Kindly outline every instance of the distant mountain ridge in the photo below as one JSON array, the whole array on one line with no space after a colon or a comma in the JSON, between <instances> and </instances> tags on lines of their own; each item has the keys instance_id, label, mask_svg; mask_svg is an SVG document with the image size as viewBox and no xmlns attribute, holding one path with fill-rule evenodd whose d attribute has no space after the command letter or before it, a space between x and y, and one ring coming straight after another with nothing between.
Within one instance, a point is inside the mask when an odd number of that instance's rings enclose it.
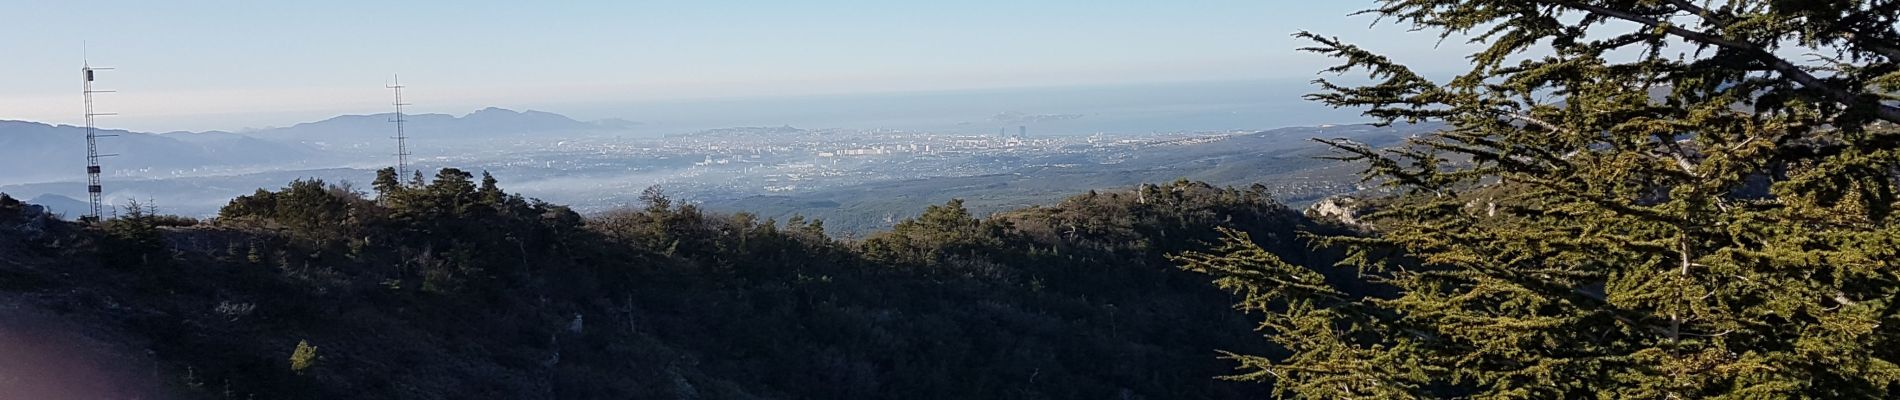
<instances>
[{"instance_id":1,"label":"distant mountain ridge","mask_svg":"<svg viewBox=\"0 0 1900 400\"><path fill-rule=\"evenodd\" d=\"M30 204L37 204L43 206L56 215L73 218L85 215L91 210L89 202L54 194L43 194L25 201Z\"/></svg>"},{"instance_id":2,"label":"distant mountain ridge","mask_svg":"<svg viewBox=\"0 0 1900 400\"><path fill-rule=\"evenodd\" d=\"M118 154L104 161L108 175L128 173L149 178L255 166L316 168L334 166L363 154L384 154L393 129L393 113L363 115L346 115L279 128L269 128L237 133L223 131L150 133L113 129L98 129L100 135L117 135L98 141L101 154ZM24 121L0 120L0 172L0 185L83 179L85 163L84 127ZM622 120L583 122L558 114L534 110L520 111L490 107L459 116L444 114L405 114L407 134L415 140L488 139L510 136L597 131L638 124Z\"/></svg>"},{"instance_id":3,"label":"distant mountain ridge","mask_svg":"<svg viewBox=\"0 0 1900 400\"><path fill-rule=\"evenodd\" d=\"M99 153L116 155L105 160L110 174L119 171L172 171L308 160L319 155L314 149L294 144L223 132L156 134L101 128L97 134L114 136L99 140ZM0 184L67 179L83 179L85 164L85 127L18 121L0 121L0 172Z\"/></svg>"},{"instance_id":4,"label":"distant mountain ridge","mask_svg":"<svg viewBox=\"0 0 1900 400\"><path fill-rule=\"evenodd\" d=\"M517 111L494 107L488 107L459 117L441 113L405 114L405 132L414 140L433 140L493 138L513 135L594 131L626 126L629 121L611 120L596 123L576 120L560 114L533 110ZM293 141L323 148L348 148L384 142L393 135L394 112L364 115L345 115L314 122L301 123L288 127L263 129L245 133L256 137Z\"/></svg>"}]
</instances>

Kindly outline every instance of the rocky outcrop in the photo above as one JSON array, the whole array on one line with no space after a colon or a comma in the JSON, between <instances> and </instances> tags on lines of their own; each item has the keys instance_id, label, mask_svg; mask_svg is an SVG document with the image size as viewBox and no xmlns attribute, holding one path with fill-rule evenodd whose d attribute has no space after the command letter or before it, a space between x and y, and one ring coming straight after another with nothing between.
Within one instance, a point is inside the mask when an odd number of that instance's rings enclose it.
<instances>
[{"instance_id":1,"label":"rocky outcrop","mask_svg":"<svg viewBox=\"0 0 1900 400\"><path fill-rule=\"evenodd\" d=\"M1364 228L1369 226L1357 218L1369 211L1365 203L1356 197L1344 195L1338 195L1325 198L1309 206L1304 212L1307 216L1316 220L1333 220L1351 226Z\"/></svg>"},{"instance_id":2,"label":"rocky outcrop","mask_svg":"<svg viewBox=\"0 0 1900 400\"><path fill-rule=\"evenodd\" d=\"M56 216L43 206L23 203L5 194L0 194L0 236L27 241L36 241L47 237L54 225L58 220Z\"/></svg>"}]
</instances>

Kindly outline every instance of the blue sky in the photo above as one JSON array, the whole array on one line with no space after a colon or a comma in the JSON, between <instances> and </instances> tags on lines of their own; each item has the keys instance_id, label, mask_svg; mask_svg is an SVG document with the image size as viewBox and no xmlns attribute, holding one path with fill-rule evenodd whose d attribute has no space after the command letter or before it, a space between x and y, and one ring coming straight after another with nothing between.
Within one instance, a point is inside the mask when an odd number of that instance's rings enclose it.
<instances>
[{"instance_id":1,"label":"blue sky","mask_svg":"<svg viewBox=\"0 0 1900 400\"><path fill-rule=\"evenodd\" d=\"M1390 25L1371 28L1372 18L1346 16L1370 1L871 1L412 1L0 1L0 53L0 118L76 123L77 71L85 42L94 65L119 67L102 78L102 86L122 91L100 100L103 109L123 113L112 126L146 130L223 129L288 124L337 114L385 112L389 77L400 72L418 111L460 113L487 105L561 112L564 105L595 103L1181 81L1311 79L1329 60L1292 50L1304 44L1287 36L1299 30L1311 30L1359 42L1428 69L1454 69L1463 62L1456 52L1432 50L1437 38ZM580 118L616 117L612 111L592 111Z\"/></svg>"}]
</instances>

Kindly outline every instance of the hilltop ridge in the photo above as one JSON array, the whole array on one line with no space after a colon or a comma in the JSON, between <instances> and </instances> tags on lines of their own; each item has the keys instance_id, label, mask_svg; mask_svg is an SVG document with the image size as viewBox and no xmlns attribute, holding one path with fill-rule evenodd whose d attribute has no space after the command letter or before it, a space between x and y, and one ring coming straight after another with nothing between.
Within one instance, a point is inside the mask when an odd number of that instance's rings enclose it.
<instances>
[{"instance_id":1,"label":"hilltop ridge","mask_svg":"<svg viewBox=\"0 0 1900 400\"><path fill-rule=\"evenodd\" d=\"M20 202L0 200L0 297L58 311L91 334L150 349L157 376L176 398L675 398L888 398L951 399L1026 396L1054 398L1258 398L1265 388L1209 382L1229 367L1209 355L1215 349L1260 350L1246 317L1227 307L1232 299L1163 257L1214 238L1216 225L1248 230L1289 259L1325 263L1330 255L1306 251L1295 230L1324 229L1257 190L1227 189L1184 181L1135 192L1088 193L1043 207L979 218L954 201L932 207L890 231L855 242L826 237L822 221L708 213L649 191L645 207L585 218L562 207L503 192L494 181L447 169L423 185L382 186L375 200L311 180L234 199L215 220L197 222L128 211L98 227L38 218L41 235L14 229L27 214ZM309 365L286 359L305 346L313 348Z\"/></svg>"}]
</instances>

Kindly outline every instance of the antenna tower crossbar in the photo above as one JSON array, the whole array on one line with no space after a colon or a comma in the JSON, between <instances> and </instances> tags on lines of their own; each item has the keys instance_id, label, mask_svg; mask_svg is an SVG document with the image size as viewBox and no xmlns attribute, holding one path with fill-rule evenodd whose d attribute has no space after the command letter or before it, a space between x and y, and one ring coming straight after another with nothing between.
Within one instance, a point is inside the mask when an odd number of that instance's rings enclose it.
<instances>
[{"instance_id":1,"label":"antenna tower crossbar","mask_svg":"<svg viewBox=\"0 0 1900 400\"><path fill-rule=\"evenodd\" d=\"M103 211L101 174L102 168L99 162L100 158L113 156L116 154L99 154L97 142L99 138L117 136L98 134L95 122L95 117L117 115L113 113L101 113L95 111L94 93L112 93L110 90L95 90L93 85L96 79L96 71L111 70L112 68L91 67L87 60L82 67L82 90L84 98L86 132L88 191L90 202L90 218L97 221L101 216Z\"/></svg>"},{"instance_id":2,"label":"antenna tower crossbar","mask_svg":"<svg viewBox=\"0 0 1900 400\"><path fill-rule=\"evenodd\" d=\"M393 138L397 140L398 150L395 154L398 158L397 169L397 179L404 179L407 175L407 157L412 154L406 148L405 115L402 107L411 105L403 102L402 93L404 86L400 84L399 76L396 76L393 84L386 87L393 90L395 99L394 104L395 112L393 121L396 127L396 134Z\"/></svg>"}]
</instances>

